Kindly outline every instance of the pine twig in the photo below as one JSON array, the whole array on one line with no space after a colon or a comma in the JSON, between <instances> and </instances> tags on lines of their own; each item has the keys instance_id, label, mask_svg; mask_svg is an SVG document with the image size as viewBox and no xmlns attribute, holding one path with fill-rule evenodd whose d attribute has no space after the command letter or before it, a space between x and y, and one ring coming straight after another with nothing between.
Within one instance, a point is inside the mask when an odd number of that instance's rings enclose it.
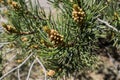
<instances>
[{"instance_id":1,"label":"pine twig","mask_svg":"<svg viewBox=\"0 0 120 80\"><path fill-rule=\"evenodd\" d=\"M12 31L6 30L11 33L15 33L19 35L28 35L36 33L32 31L33 32L24 32Z\"/></svg>"},{"instance_id":2,"label":"pine twig","mask_svg":"<svg viewBox=\"0 0 120 80\"><path fill-rule=\"evenodd\" d=\"M16 34L25 35L34 34L36 32L31 31L33 32L22 32Z\"/></svg>"},{"instance_id":3,"label":"pine twig","mask_svg":"<svg viewBox=\"0 0 120 80\"><path fill-rule=\"evenodd\" d=\"M2 49L5 44L9 44L11 42L6 42L4 43L0 43L0 49Z\"/></svg>"},{"instance_id":4,"label":"pine twig","mask_svg":"<svg viewBox=\"0 0 120 80\"><path fill-rule=\"evenodd\" d=\"M112 29L117 32L120 32L119 30L111 25L107 22L98 18L97 19L98 21L104 24L108 27Z\"/></svg>"},{"instance_id":5,"label":"pine twig","mask_svg":"<svg viewBox=\"0 0 120 80\"><path fill-rule=\"evenodd\" d=\"M5 43L0 43L0 45L3 45L11 43L9 42L3 42Z\"/></svg>"}]
</instances>

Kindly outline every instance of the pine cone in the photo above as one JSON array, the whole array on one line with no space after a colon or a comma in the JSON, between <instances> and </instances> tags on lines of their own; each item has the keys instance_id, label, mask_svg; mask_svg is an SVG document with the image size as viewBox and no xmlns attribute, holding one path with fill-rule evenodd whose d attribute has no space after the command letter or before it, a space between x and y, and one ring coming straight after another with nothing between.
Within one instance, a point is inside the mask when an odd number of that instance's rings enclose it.
<instances>
[{"instance_id":1,"label":"pine cone","mask_svg":"<svg viewBox=\"0 0 120 80\"><path fill-rule=\"evenodd\" d=\"M81 23L82 23L85 16L85 12L76 4L74 4L73 7L72 17L76 22Z\"/></svg>"}]
</instances>

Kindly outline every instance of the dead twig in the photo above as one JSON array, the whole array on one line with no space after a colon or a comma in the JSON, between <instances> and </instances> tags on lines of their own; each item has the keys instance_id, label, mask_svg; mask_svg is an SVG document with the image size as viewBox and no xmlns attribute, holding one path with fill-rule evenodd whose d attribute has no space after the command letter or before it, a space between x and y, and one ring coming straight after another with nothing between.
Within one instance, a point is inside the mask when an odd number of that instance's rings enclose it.
<instances>
[{"instance_id":1,"label":"dead twig","mask_svg":"<svg viewBox=\"0 0 120 80\"><path fill-rule=\"evenodd\" d=\"M41 61L40 61L38 57L35 57L37 61L41 66L43 69L45 75L45 79L43 80L47 80L47 76L46 72L47 72Z\"/></svg>"},{"instance_id":2,"label":"dead twig","mask_svg":"<svg viewBox=\"0 0 120 80\"><path fill-rule=\"evenodd\" d=\"M33 66L36 60L35 58L31 65L27 76L26 80L29 80L29 77Z\"/></svg>"},{"instance_id":3,"label":"dead twig","mask_svg":"<svg viewBox=\"0 0 120 80\"><path fill-rule=\"evenodd\" d=\"M9 74L17 69L18 69L29 60L29 58L35 53L31 53L23 62L16 67L9 71L1 77L0 76L0 80L1 80ZM31 52L31 51L30 50L30 52Z\"/></svg>"},{"instance_id":4,"label":"dead twig","mask_svg":"<svg viewBox=\"0 0 120 80\"><path fill-rule=\"evenodd\" d=\"M20 78L20 69L19 68L17 69L18 75L18 80L22 80Z\"/></svg>"},{"instance_id":5,"label":"dead twig","mask_svg":"<svg viewBox=\"0 0 120 80\"><path fill-rule=\"evenodd\" d=\"M98 21L104 24L108 27L112 29L117 32L120 32L118 29L111 25L107 22L98 18L97 19Z\"/></svg>"}]
</instances>

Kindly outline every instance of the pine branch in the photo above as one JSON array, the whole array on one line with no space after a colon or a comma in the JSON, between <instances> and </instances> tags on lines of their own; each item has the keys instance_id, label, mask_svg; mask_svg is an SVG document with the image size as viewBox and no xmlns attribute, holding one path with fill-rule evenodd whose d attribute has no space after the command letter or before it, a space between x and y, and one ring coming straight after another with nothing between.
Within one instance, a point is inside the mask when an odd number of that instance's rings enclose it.
<instances>
[{"instance_id":1,"label":"pine branch","mask_svg":"<svg viewBox=\"0 0 120 80\"><path fill-rule=\"evenodd\" d=\"M25 35L34 34L36 32L33 31L31 32L21 32L19 33L20 32L16 33L20 35Z\"/></svg>"}]
</instances>

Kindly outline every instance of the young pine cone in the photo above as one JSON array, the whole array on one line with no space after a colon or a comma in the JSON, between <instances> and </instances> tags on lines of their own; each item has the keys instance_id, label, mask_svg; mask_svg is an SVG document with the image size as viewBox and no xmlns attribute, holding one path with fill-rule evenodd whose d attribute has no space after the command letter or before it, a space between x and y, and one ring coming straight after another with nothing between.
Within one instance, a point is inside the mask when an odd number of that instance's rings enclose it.
<instances>
[{"instance_id":1,"label":"young pine cone","mask_svg":"<svg viewBox=\"0 0 120 80\"><path fill-rule=\"evenodd\" d=\"M63 36L59 34L56 30L52 29L51 28L49 35L50 40L55 46L62 45L63 45Z\"/></svg>"},{"instance_id":2,"label":"young pine cone","mask_svg":"<svg viewBox=\"0 0 120 80\"><path fill-rule=\"evenodd\" d=\"M83 20L85 16L85 12L76 4L74 4L73 7L72 17L76 22L81 23Z\"/></svg>"}]
</instances>

